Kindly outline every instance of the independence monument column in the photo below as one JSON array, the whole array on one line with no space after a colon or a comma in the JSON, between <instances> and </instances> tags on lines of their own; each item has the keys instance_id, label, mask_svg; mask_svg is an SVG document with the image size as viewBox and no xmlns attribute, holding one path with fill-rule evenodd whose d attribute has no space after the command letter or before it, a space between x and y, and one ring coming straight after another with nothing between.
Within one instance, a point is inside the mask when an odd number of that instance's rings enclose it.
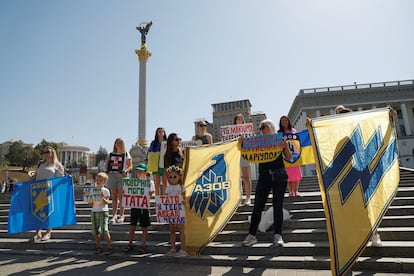
<instances>
[{"instance_id":1,"label":"independence monument column","mask_svg":"<svg viewBox=\"0 0 414 276\"><path fill-rule=\"evenodd\" d=\"M147 63L148 59L151 55L146 46L146 36L152 24L152 20L148 22L141 22L139 26L135 28L140 31L141 35L141 47L139 50L135 50L135 52L138 56L139 62L139 100L138 105L139 109L138 120L138 144L145 147L147 146L146 135L146 81L147 73L146 75Z\"/></svg>"},{"instance_id":2,"label":"independence monument column","mask_svg":"<svg viewBox=\"0 0 414 276\"><path fill-rule=\"evenodd\" d=\"M130 151L131 156L134 167L141 163L146 163L147 159L147 155L148 147L146 139L146 68L148 59L152 54L147 50L146 45L146 36L153 22L149 21L150 22L142 22L136 28L141 34L141 47L139 50L135 50L135 52L138 56L139 62L139 88L138 111L138 140L135 145L133 145Z\"/></svg>"}]
</instances>

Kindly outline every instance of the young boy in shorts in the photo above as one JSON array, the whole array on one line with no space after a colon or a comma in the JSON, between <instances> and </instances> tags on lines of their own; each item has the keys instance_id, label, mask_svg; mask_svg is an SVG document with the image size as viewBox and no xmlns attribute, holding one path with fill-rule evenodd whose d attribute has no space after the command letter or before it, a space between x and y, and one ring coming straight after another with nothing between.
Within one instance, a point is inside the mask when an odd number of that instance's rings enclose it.
<instances>
[{"instance_id":1,"label":"young boy in shorts","mask_svg":"<svg viewBox=\"0 0 414 276\"><path fill-rule=\"evenodd\" d=\"M112 253L111 239L108 226L109 224L109 209L108 204L110 195L110 191L105 186L108 180L108 175L103 172L99 172L96 178L96 185L101 188L102 199L103 200L91 203L92 207L91 213L92 233L95 238L96 249L95 253L98 254L104 252L106 256ZM106 244L106 248L105 253L101 246L101 236L103 233Z\"/></svg>"},{"instance_id":2,"label":"young boy in shorts","mask_svg":"<svg viewBox=\"0 0 414 276\"><path fill-rule=\"evenodd\" d=\"M124 252L131 252L134 248L134 238L136 227L138 223L142 229L142 233L141 246L137 252L142 254L147 252L146 246L146 242L148 234L148 227L151 225L150 220L149 209L135 208L131 208L130 221L129 238L129 242L128 247L124 248ZM150 193L149 195L151 198L154 197L155 188L154 181L150 180L147 174L148 169L146 164L142 163L135 168L136 172L136 177L143 180L148 181L150 188Z\"/></svg>"}]
</instances>

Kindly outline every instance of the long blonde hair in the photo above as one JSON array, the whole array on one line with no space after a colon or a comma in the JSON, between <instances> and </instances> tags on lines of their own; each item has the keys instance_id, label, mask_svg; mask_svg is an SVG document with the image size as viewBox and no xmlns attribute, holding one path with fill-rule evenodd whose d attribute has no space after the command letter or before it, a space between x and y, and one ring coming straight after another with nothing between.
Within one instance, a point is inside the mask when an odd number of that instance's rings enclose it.
<instances>
[{"instance_id":1,"label":"long blonde hair","mask_svg":"<svg viewBox=\"0 0 414 276\"><path fill-rule=\"evenodd\" d=\"M56 151L53 147L49 146L46 146L43 150L43 151L47 151L47 150L52 152L52 164L56 165L56 164L60 163L58 158L57 155ZM43 161L46 162L46 160Z\"/></svg>"},{"instance_id":2,"label":"long blonde hair","mask_svg":"<svg viewBox=\"0 0 414 276\"><path fill-rule=\"evenodd\" d=\"M121 142L121 149L120 153L125 153L126 151L125 144L123 140L123 139L118 137L118 139L117 137L114 143L113 150L113 152L118 152L119 154L119 152L116 145L118 141Z\"/></svg>"}]
</instances>

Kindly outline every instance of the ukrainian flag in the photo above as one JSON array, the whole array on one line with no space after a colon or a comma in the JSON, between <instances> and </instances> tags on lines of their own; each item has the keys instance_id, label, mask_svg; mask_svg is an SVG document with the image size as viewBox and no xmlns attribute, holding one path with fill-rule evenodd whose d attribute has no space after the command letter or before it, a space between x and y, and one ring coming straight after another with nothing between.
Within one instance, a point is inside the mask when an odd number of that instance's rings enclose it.
<instances>
[{"instance_id":1,"label":"ukrainian flag","mask_svg":"<svg viewBox=\"0 0 414 276\"><path fill-rule=\"evenodd\" d=\"M306 165L315 164L315 160L311 141L308 130L304 130L299 132L293 133L283 133L283 137L287 142L290 149L292 153L292 160L285 160L285 167L289 167L300 166Z\"/></svg>"},{"instance_id":2,"label":"ukrainian flag","mask_svg":"<svg viewBox=\"0 0 414 276\"><path fill-rule=\"evenodd\" d=\"M314 147L315 158L318 177L325 213L330 247L331 269L333 275L343 275L350 269L369 241L376 230L388 208L396 195L399 181L399 165L396 135L389 108L377 109L320 117L311 120L310 134Z\"/></svg>"},{"instance_id":3,"label":"ukrainian flag","mask_svg":"<svg viewBox=\"0 0 414 276\"><path fill-rule=\"evenodd\" d=\"M186 147L185 152L184 175L185 199L185 207L186 219L185 230L186 250L191 255L199 255L203 248L218 235L230 220L240 204L242 191L240 179L240 161L241 155L240 144L240 140L236 139L229 142L223 142L210 145L205 145L198 147Z\"/></svg>"}]
</instances>

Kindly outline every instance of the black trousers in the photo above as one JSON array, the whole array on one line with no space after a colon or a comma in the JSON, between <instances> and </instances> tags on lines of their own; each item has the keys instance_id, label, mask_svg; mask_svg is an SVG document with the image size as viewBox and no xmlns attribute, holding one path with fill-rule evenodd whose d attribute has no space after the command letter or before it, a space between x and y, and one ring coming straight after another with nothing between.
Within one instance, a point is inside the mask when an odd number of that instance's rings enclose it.
<instances>
[{"instance_id":1,"label":"black trousers","mask_svg":"<svg viewBox=\"0 0 414 276\"><path fill-rule=\"evenodd\" d=\"M283 223L283 208L284 194L286 190L288 177L285 167L280 169L278 169L260 172L258 181L255 192L255 201L251 221L249 232L252 235L256 235L257 229L261 219L262 213L271 190L273 194L274 222L274 234L281 234Z\"/></svg>"}]
</instances>

